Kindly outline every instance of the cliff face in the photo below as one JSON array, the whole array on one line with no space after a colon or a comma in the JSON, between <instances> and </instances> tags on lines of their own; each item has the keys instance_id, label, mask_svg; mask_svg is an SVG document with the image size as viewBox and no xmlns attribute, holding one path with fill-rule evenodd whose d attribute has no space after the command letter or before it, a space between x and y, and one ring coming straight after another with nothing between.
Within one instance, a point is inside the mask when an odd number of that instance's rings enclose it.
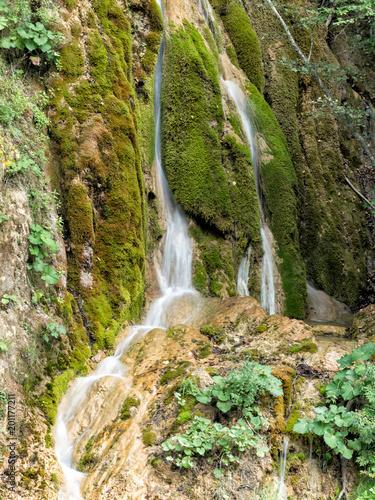
<instances>
[{"instance_id":1,"label":"cliff face","mask_svg":"<svg viewBox=\"0 0 375 500\"><path fill-rule=\"evenodd\" d=\"M144 302L158 292L154 261L159 259L165 219L154 173L154 70L164 28L165 34L162 92L162 155L165 172L177 203L183 206L194 242L193 285L202 295L227 299L236 295L236 279L241 258L250 244L249 292L260 299L262 252L260 221L262 209L273 234L278 313L304 319L307 305L306 281L353 308L372 300L373 246L372 217L346 182L345 176L371 198L373 171L354 136L332 115L316 116L310 103L322 94L312 77L299 74L279 62L294 59L294 52L272 12L254 2L202 2L208 25L198 4L187 0L170 0L165 3L165 24L156 1L66 0L59 8L58 30L64 35L58 69L36 61L19 62L19 53L2 49L0 103L0 263L0 372L5 381L0 391L0 422L5 431L4 400L6 393L16 393L19 404L19 421L25 418L19 446L20 464L18 486L25 498L56 498L58 468L55 461L51 429L59 402L73 377L86 374L96 363L89 358L112 349L121 327L139 318ZM328 62L336 67L349 65L372 76L375 62L357 49L349 50L350 30L336 39L334 28L317 27L311 60ZM257 185L248 140L237 109L224 83L229 78L246 93L259 144L259 183L261 207L258 202ZM372 77L357 83L326 82L335 100L372 108L375 99ZM307 50L310 42L301 29L295 35L299 44ZM166 474L157 468L149 473L155 484ZM45 118L42 92L44 88L51 92ZM157 400L150 397L142 403L143 412ZM190 332L193 343L203 341L200 333ZM116 422L115 429L123 432L127 424ZM18 64L26 70L23 76L13 69ZM154 392L156 381L150 378L148 388ZM179 357L182 353L173 345L170 352ZM77 464L85 453L83 448L77 452ZM136 425L149 425L141 415ZM153 335L162 343L164 337L160 331ZM168 435L167 427L160 426L160 435ZM372 119L364 125L373 132Z\"/></svg>"}]
</instances>

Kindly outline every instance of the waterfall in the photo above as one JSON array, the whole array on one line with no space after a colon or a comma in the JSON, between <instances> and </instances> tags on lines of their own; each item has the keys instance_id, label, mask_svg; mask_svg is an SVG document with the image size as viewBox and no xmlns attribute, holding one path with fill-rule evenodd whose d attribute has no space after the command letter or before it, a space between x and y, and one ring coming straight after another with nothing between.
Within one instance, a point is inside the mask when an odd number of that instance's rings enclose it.
<instances>
[{"instance_id":1,"label":"waterfall","mask_svg":"<svg viewBox=\"0 0 375 500\"><path fill-rule=\"evenodd\" d=\"M200 295L192 286L192 242L188 232L188 223L181 208L177 206L175 202L162 167L161 156L161 109L160 102L163 52L164 40L161 45L155 72L155 154L157 183L163 199L166 214L167 230L164 239L163 258L158 273L158 278L161 296L153 302L146 317L144 325L135 325L125 340L120 343L114 355L104 359L90 376L76 379L60 403L55 430L55 447L57 459L61 466L65 477L65 484L58 494L59 500L81 500L80 487L86 475L73 468L72 460L74 447L86 433L84 433L73 443L69 436L69 427L80 409L94 383L102 377L114 377L124 379L125 368L120 359L129 347L133 343L155 327L168 328L167 312L174 302L186 294L195 299Z\"/></svg>"},{"instance_id":2,"label":"waterfall","mask_svg":"<svg viewBox=\"0 0 375 500\"><path fill-rule=\"evenodd\" d=\"M228 80L224 81L230 95L235 103L241 118L244 130L250 145L252 159L254 170L260 210L261 214L261 230L262 246L264 253L262 266L261 295L261 306L270 314L275 314L275 294L273 268L272 239L271 232L266 223L260 200L260 193L258 168L259 162L258 151L258 147L254 129L251 120L247 105L247 101L246 97L237 84ZM246 289L244 294L238 287L238 292L242 295L249 295L246 282Z\"/></svg>"},{"instance_id":3,"label":"waterfall","mask_svg":"<svg viewBox=\"0 0 375 500\"><path fill-rule=\"evenodd\" d=\"M288 446L288 442L289 442L287 437L284 438L283 446L280 463L280 476L279 481L278 500L287 500L287 491L285 483L285 476L286 462Z\"/></svg>"},{"instance_id":4,"label":"waterfall","mask_svg":"<svg viewBox=\"0 0 375 500\"><path fill-rule=\"evenodd\" d=\"M239 268L237 282L237 290L241 296L249 296L248 283L250 263L251 247L250 245L242 258Z\"/></svg>"}]
</instances>

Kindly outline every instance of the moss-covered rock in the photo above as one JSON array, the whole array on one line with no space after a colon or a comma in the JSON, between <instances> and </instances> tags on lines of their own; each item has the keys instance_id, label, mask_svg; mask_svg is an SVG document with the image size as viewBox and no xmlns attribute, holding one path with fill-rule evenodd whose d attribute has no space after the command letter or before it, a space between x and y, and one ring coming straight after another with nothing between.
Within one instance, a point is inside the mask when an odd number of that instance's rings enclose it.
<instances>
[{"instance_id":1,"label":"moss-covered rock","mask_svg":"<svg viewBox=\"0 0 375 500\"><path fill-rule=\"evenodd\" d=\"M183 26L172 32L166 39L164 62L164 74L162 92L162 151L163 163L169 182L177 203L183 205L186 211L193 215L200 217L209 224L213 224L223 232L231 229L232 207L225 172L222 166L219 136L223 125L223 115L220 88L214 60L197 30L186 22Z\"/></svg>"},{"instance_id":2,"label":"moss-covered rock","mask_svg":"<svg viewBox=\"0 0 375 500\"><path fill-rule=\"evenodd\" d=\"M264 76L260 44L257 36L252 27L251 22L245 10L240 2L233 0L229 1L223 0L211 0L212 5L217 13L219 14L225 28L233 44L238 62L240 66L246 74L251 82L262 92L264 87ZM229 56L235 61L233 55L229 47Z\"/></svg>"},{"instance_id":3,"label":"moss-covered rock","mask_svg":"<svg viewBox=\"0 0 375 500\"><path fill-rule=\"evenodd\" d=\"M297 205L296 198L297 180L293 165L288 152L286 141L273 112L254 85L248 85L251 110L256 129L259 135L258 139L260 150L260 173L261 185L265 200L267 214L269 218L269 224L279 247L278 252L281 259L279 266L285 297L285 314L292 317L305 318L307 299L305 268L301 257L299 245L299 236L297 224Z\"/></svg>"}]
</instances>

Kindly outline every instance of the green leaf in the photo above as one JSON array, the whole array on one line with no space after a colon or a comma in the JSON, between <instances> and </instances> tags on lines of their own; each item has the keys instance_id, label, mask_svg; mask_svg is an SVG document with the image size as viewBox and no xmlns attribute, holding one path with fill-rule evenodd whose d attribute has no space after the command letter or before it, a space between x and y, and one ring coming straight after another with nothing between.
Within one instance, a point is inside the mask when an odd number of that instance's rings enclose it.
<instances>
[{"instance_id":1,"label":"green leaf","mask_svg":"<svg viewBox=\"0 0 375 500\"><path fill-rule=\"evenodd\" d=\"M299 419L296 423L293 428L294 433L305 434L311 431L312 423L309 419L305 418L303 419Z\"/></svg>"},{"instance_id":2,"label":"green leaf","mask_svg":"<svg viewBox=\"0 0 375 500\"><path fill-rule=\"evenodd\" d=\"M44 272L40 279L44 280L47 284L55 284L59 282L60 278L59 274L52 268L53 267L48 266L44 269Z\"/></svg>"},{"instance_id":3,"label":"green leaf","mask_svg":"<svg viewBox=\"0 0 375 500\"><path fill-rule=\"evenodd\" d=\"M0 341L0 351L8 351L8 348L4 341Z\"/></svg>"},{"instance_id":4,"label":"green leaf","mask_svg":"<svg viewBox=\"0 0 375 500\"><path fill-rule=\"evenodd\" d=\"M44 272L47 266L48 267L46 263L45 263L38 257L37 257L34 262L33 265L33 269L37 272Z\"/></svg>"},{"instance_id":5,"label":"green leaf","mask_svg":"<svg viewBox=\"0 0 375 500\"><path fill-rule=\"evenodd\" d=\"M25 41L24 39L24 44L29 51L32 51L36 49L37 47L37 46L32 40L26 39Z\"/></svg>"},{"instance_id":6,"label":"green leaf","mask_svg":"<svg viewBox=\"0 0 375 500\"><path fill-rule=\"evenodd\" d=\"M330 448L335 449L337 445L338 442L336 434L333 433L329 431L326 431L323 436L324 440L326 443Z\"/></svg>"},{"instance_id":7,"label":"green leaf","mask_svg":"<svg viewBox=\"0 0 375 500\"><path fill-rule=\"evenodd\" d=\"M215 468L214 472L214 476L218 479L222 477L223 475L224 469L221 469Z\"/></svg>"},{"instance_id":8,"label":"green leaf","mask_svg":"<svg viewBox=\"0 0 375 500\"><path fill-rule=\"evenodd\" d=\"M196 398L200 403L205 404L209 404L211 402L212 398L210 396L206 396L201 394L197 394L196 397Z\"/></svg>"},{"instance_id":9,"label":"green leaf","mask_svg":"<svg viewBox=\"0 0 375 500\"><path fill-rule=\"evenodd\" d=\"M224 413L228 412L232 407L233 405L234 404L230 401L224 402L220 401L217 402L217 407Z\"/></svg>"}]
</instances>

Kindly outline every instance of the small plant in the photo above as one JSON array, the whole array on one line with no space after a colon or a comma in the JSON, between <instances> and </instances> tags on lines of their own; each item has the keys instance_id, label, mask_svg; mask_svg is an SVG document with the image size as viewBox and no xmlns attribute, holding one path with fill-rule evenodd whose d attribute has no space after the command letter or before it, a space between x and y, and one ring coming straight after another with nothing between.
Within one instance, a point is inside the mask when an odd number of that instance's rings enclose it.
<instances>
[{"instance_id":1,"label":"small plant","mask_svg":"<svg viewBox=\"0 0 375 500\"><path fill-rule=\"evenodd\" d=\"M371 363L366 363L375 353L375 344L370 342L348 354L342 357L338 362L341 368L336 374L333 379L326 387L325 393L328 406L320 406L315 409L316 416L314 420L305 419L299 419L294 426L293 431L301 434L312 433L322 436L325 442L335 453L339 454L345 459L351 459L355 454L357 463L364 469L363 473L368 477L375 478L375 366Z\"/></svg>"},{"instance_id":2,"label":"small plant","mask_svg":"<svg viewBox=\"0 0 375 500\"><path fill-rule=\"evenodd\" d=\"M199 388L197 384L194 380L189 377L186 377L180 384L176 392L175 391L175 396L180 406L184 406L186 404L186 400L185 397L189 396L193 396L195 397L199 392Z\"/></svg>"},{"instance_id":3,"label":"small plant","mask_svg":"<svg viewBox=\"0 0 375 500\"><path fill-rule=\"evenodd\" d=\"M42 273L41 279L50 284L56 284L60 278L59 274L50 266L42 260L50 257L49 252L56 253L57 251L57 245L50 232L45 229L41 226L37 224L31 224L30 234L28 238L30 243L29 250L30 254L35 257L33 263L28 265L28 268L38 272Z\"/></svg>"},{"instance_id":4,"label":"small plant","mask_svg":"<svg viewBox=\"0 0 375 500\"><path fill-rule=\"evenodd\" d=\"M32 301L33 304L37 304L44 296L44 292L41 290L34 290L33 294Z\"/></svg>"},{"instance_id":5,"label":"small plant","mask_svg":"<svg viewBox=\"0 0 375 500\"><path fill-rule=\"evenodd\" d=\"M48 323L46 326L45 332L43 336L44 340L48 343L52 338L59 339L61 335L65 335L66 331L65 327L57 323Z\"/></svg>"},{"instance_id":6,"label":"small plant","mask_svg":"<svg viewBox=\"0 0 375 500\"><path fill-rule=\"evenodd\" d=\"M253 425L257 427L261 426L262 420L259 408L253 405L256 398L268 390L273 396L281 396L283 393L281 381L272 375L272 368L254 362L246 361L240 369L234 370L225 378L218 376L213 376L214 385L208 387L201 391L196 395L196 399L203 404L209 404L213 401L221 411L225 413L229 411L234 407L240 408L246 418L249 418Z\"/></svg>"},{"instance_id":7,"label":"small plant","mask_svg":"<svg viewBox=\"0 0 375 500\"><path fill-rule=\"evenodd\" d=\"M14 304L18 303L18 300L16 296L14 295L9 295L5 293L2 298L1 301L1 302L3 305L7 305L10 303L14 303Z\"/></svg>"},{"instance_id":8,"label":"small plant","mask_svg":"<svg viewBox=\"0 0 375 500\"><path fill-rule=\"evenodd\" d=\"M201 456L210 455L209 462L213 462L216 459L220 464L220 468L216 468L214 472L216 477L220 477L223 472L222 465L227 466L233 463L239 463L238 453L254 447L258 456L262 457L269 449L261 444L261 440L246 424L243 420L239 420L237 424L230 427L225 427L218 423L213 423L208 419L196 416L184 434L177 435L161 444L164 451L173 451L178 453L175 457L168 456L166 460L173 461L178 467L190 468L194 466L194 456Z\"/></svg>"},{"instance_id":9,"label":"small plant","mask_svg":"<svg viewBox=\"0 0 375 500\"><path fill-rule=\"evenodd\" d=\"M7 396L6 391L4 388L0 388L0 419L3 419L5 414L5 411L7 403Z\"/></svg>"},{"instance_id":10,"label":"small plant","mask_svg":"<svg viewBox=\"0 0 375 500\"><path fill-rule=\"evenodd\" d=\"M1 224L5 221L10 220L8 219L10 218L5 215L0 215L0 224Z\"/></svg>"},{"instance_id":11,"label":"small plant","mask_svg":"<svg viewBox=\"0 0 375 500\"><path fill-rule=\"evenodd\" d=\"M7 350L8 352L8 348L5 342L1 340L0 341L0 351L6 352Z\"/></svg>"}]
</instances>

